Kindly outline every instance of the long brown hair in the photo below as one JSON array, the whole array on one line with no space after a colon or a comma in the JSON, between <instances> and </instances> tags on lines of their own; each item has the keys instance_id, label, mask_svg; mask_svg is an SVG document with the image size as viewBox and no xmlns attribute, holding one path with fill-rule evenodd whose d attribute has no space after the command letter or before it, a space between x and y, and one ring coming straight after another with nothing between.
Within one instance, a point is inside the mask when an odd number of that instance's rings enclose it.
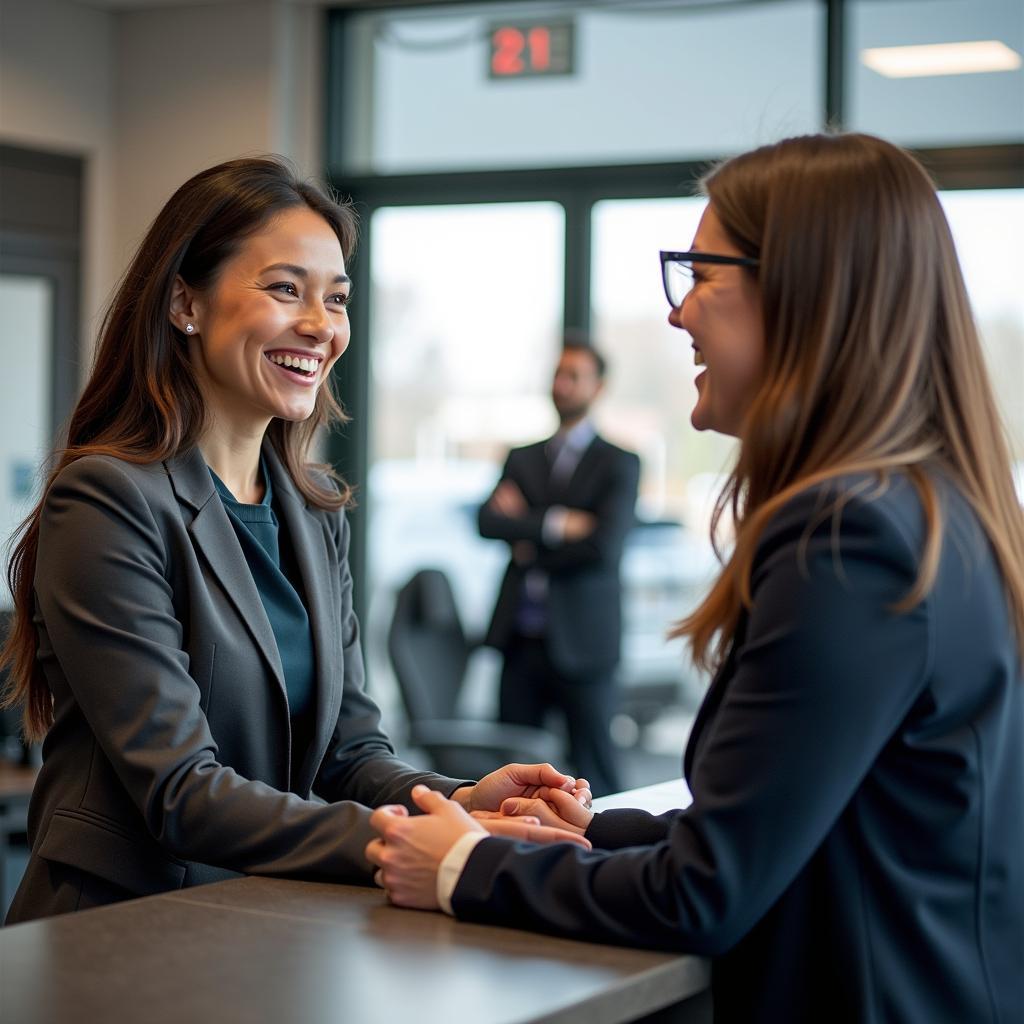
<instances>
[{"instance_id":1,"label":"long brown hair","mask_svg":"<svg viewBox=\"0 0 1024 1024\"><path fill-rule=\"evenodd\" d=\"M719 667L727 654L742 610L751 606L750 572L758 540L767 522L795 493L851 472L874 474L883 490L892 471L906 472L921 497L928 529L917 580L897 610L910 609L928 593L939 567L944 516L927 468L942 465L972 505L995 552L1024 654L1024 516L1014 491L1007 441L999 418L949 227L931 179L912 155L878 138L853 133L792 138L733 158L709 173L701 183L723 227L744 255L757 258L765 340L764 377L743 424L738 458L714 509L713 536L725 511L732 512L736 545L705 601L672 632L689 638L696 663L709 670Z\"/></svg>"},{"instance_id":2,"label":"long brown hair","mask_svg":"<svg viewBox=\"0 0 1024 1024\"><path fill-rule=\"evenodd\" d=\"M180 187L161 210L137 250L104 317L92 372L68 424L66 444L52 453L42 498L17 531L7 576L16 607L11 629L0 655L0 667L9 666L11 679L1 705L23 707L23 731L29 740L41 739L52 722L52 698L35 656L38 640L32 619L41 512L52 482L67 465L89 454L106 454L139 464L159 462L195 445L204 430L206 414L183 334L169 320L172 288L177 275L199 292L213 285L222 266L246 239L285 209L304 205L322 216L337 235L346 262L355 248L357 222L351 209L332 200L316 184L301 180L281 158L267 157L232 160L199 173ZM350 502L351 489L327 467L316 467L332 477L337 486L319 484L306 459L316 430L347 419L329 384L320 388L312 415L305 422L272 421L267 436L306 500L320 508L336 509Z\"/></svg>"}]
</instances>

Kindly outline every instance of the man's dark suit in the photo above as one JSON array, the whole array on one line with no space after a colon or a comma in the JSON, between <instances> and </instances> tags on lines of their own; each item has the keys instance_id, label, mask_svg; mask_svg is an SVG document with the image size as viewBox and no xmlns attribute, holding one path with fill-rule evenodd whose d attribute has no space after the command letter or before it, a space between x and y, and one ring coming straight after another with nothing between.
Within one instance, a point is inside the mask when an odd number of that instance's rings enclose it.
<instances>
[{"instance_id":1,"label":"man's dark suit","mask_svg":"<svg viewBox=\"0 0 1024 1024\"><path fill-rule=\"evenodd\" d=\"M525 563L512 558L503 580L486 642L504 652L506 666L502 687L503 718L523 724L539 724L545 698L552 703L574 702L565 708L579 774L588 778L598 792L616 788L607 729L608 712L613 695L613 674L621 652L621 588L619 569L625 536L633 524L639 474L639 457L595 436L566 480L552 479L549 441L511 450L500 478L516 484L529 508L523 516L504 516L487 503L479 511L479 530L484 537L531 543L535 556ZM531 639L521 636L517 624L526 572L536 568L546 573L545 623L540 651L530 651ZM545 515L553 505L591 512L597 527L584 539L559 544L545 544L543 525ZM550 663L548 680L538 678L548 659Z\"/></svg>"},{"instance_id":2,"label":"man's dark suit","mask_svg":"<svg viewBox=\"0 0 1024 1024\"><path fill-rule=\"evenodd\" d=\"M11 923L226 878L238 872L369 882L372 870L362 851L374 834L366 805L411 801L410 790L419 781L449 792L458 784L398 762L379 724L379 711L363 690L363 669L347 559L349 528L344 515L308 506L269 444L264 454L299 567L308 608L316 662L315 720L312 745L291 778L290 729L283 673L274 635L243 553L201 454L195 449L167 462L140 466L106 456L88 456L59 474L44 503L36 577L38 661L53 694L55 721L42 746L44 761L29 808L31 857L7 920Z\"/></svg>"},{"instance_id":3,"label":"man's dark suit","mask_svg":"<svg viewBox=\"0 0 1024 1024\"><path fill-rule=\"evenodd\" d=\"M729 658L713 683L692 731L683 767L694 799L690 808L656 817L629 809L596 815L587 834L596 848L590 853L558 846L535 849L490 837L473 849L452 898L456 916L620 943L714 955L713 989L717 1022L1005 1022L1021 1020L1024 1003L1024 688L1018 640L995 558L972 509L953 487L937 478L946 526L938 574L925 600L906 614L894 611L917 577L925 530L921 501L906 478L895 478L881 497L864 488L874 481L846 481L847 502L838 520L828 513L835 493L821 489L799 495L778 512L761 537L752 572L752 607L742 614Z\"/></svg>"}]
</instances>

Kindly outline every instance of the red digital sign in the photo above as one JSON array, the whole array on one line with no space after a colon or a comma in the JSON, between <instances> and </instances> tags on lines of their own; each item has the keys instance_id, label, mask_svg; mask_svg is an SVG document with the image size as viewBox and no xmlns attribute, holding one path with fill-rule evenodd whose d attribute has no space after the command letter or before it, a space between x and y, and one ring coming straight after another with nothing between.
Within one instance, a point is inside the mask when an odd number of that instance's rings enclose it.
<instances>
[{"instance_id":1,"label":"red digital sign","mask_svg":"<svg viewBox=\"0 0 1024 1024\"><path fill-rule=\"evenodd\" d=\"M574 24L563 20L558 22L503 24L491 26L488 76L495 79L512 79L529 77L572 74L574 70Z\"/></svg>"}]
</instances>

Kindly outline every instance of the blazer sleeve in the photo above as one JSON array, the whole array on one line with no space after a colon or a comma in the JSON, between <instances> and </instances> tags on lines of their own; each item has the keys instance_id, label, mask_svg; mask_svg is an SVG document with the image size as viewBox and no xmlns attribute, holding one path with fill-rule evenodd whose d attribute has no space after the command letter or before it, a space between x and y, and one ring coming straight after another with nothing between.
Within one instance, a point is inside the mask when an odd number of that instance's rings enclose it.
<instances>
[{"instance_id":1,"label":"blazer sleeve","mask_svg":"<svg viewBox=\"0 0 1024 1024\"><path fill-rule=\"evenodd\" d=\"M598 562L617 564L621 557L626 536L635 523L635 512L640 470L640 460L636 454L622 451L618 453L602 496L594 512L597 522L594 531L585 538L555 547L539 547L535 565L549 572L555 572Z\"/></svg>"},{"instance_id":2,"label":"blazer sleeve","mask_svg":"<svg viewBox=\"0 0 1024 1024\"><path fill-rule=\"evenodd\" d=\"M367 882L373 872L362 851L373 834L368 824L369 809L351 800L323 805L277 790L221 764L182 645L187 609L177 609L167 570L169 554L151 508L134 477L117 460L89 457L70 465L54 482L44 504L35 585L37 603L53 652L78 708L153 837L172 856L248 873L303 876Z\"/></svg>"},{"instance_id":3,"label":"blazer sleeve","mask_svg":"<svg viewBox=\"0 0 1024 1024\"><path fill-rule=\"evenodd\" d=\"M394 756L394 749L381 727L379 709L365 691L364 673L359 626L353 607L353 583L348 560L350 529L347 518L340 512L332 518L332 531L342 578L342 601L340 629L343 640L343 691L340 713L329 745L313 788L318 795L329 801L354 800L372 807L387 803L402 803L413 813L421 813L412 800L410 791L416 784L423 783L450 796L455 789L472 783L415 769Z\"/></svg>"},{"instance_id":4,"label":"blazer sleeve","mask_svg":"<svg viewBox=\"0 0 1024 1024\"><path fill-rule=\"evenodd\" d=\"M670 832L673 821L679 812L671 811L656 815L637 808L616 808L594 814L585 836L597 849L610 850L642 845L652 845L666 839Z\"/></svg>"},{"instance_id":5,"label":"blazer sleeve","mask_svg":"<svg viewBox=\"0 0 1024 1024\"><path fill-rule=\"evenodd\" d=\"M526 540L539 545L542 541L543 522L547 506L535 506L518 516L507 516L493 509L490 504L494 491L478 511L478 528L482 538L503 540L510 543ZM514 482L523 492L525 488L519 472L522 461L529 454L530 449L510 451L495 490L506 481Z\"/></svg>"},{"instance_id":6,"label":"blazer sleeve","mask_svg":"<svg viewBox=\"0 0 1024 1024\"><path fill-rule=\"evenodd\" d=\"M637 820L639 841L655 839L652 845L587 853L568 846L537 847L489 837L474 849L452 897L459 918L497 922L605 941L717 955L734 945L779 898L827 835L923 687L929 667L931 643L927 600L904 615L892 610L916 580L917 556L895 525L869 502L853 499L842 512L837 556L829 523L809 532L818 508L812 495L795 498L765 530L752 577L753 599L746 632L717 710L705 725L689 779L693 804L659 821L645 814ZM595 840L605 827L592 824ZM612 829L614 846L624 838Z\"/></svg>"}]
</instances>

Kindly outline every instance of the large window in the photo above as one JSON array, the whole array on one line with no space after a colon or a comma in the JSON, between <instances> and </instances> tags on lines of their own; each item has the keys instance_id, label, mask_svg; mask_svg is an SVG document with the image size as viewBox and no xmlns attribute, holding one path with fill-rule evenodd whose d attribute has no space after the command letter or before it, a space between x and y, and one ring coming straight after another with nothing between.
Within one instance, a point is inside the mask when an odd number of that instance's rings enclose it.
<instances>
[{"instance_id":1,"label":"large window","mask_svg":"<svg viewBox=\"0 0 1024 1024\"><path fill-rule=\"evenodd\" d=\"M711 506L735 455L734 441L691 428L695 370L688 337L668 325L657 260L659 248L688 249L704 204L692 184L713 160L784 135L821 130L829 121L880 134L917 149L939 181L1024 491L1024 263L1015 240L1024 237L1024 28L1020 0L654 0L635 2L550 2L432 5L352 12L335 22L332 79L336 93L328 148L334 182L366 206L370 260L356 265L357 287L371 302L354 310L357 359L367 352L368 400L354 405L355 437L347 461L365 429L369 469L356 475L366 499L354 518L358 550L362 515L367 523L367 650L376 694L388 702L384 638L394 592L415 569L432 564L449 572L469 631L479 634L487 621L508 550L476 537L475 512L496 478L507 447L546 436L556 425L547 392L563 328L585 328L610 358L610 378L596 415L602 434L642 455L640 526L628 541L622 567L625 617L621 674L627 693L672 688L684 703L704 685L664 631L701 598L716 567L708 538ZM576 65L574 75L497 82L486 73L489 30L497 23L562 18L575 23ZM1003 63L982 70L931 64L927 74L903 74L898 61L921 61L923 52L898 47L987 41ZM478 672L478 711L490 711L482 683L495 661ZM677 727L664 746L676 754L681 739Z\"/></svg>"},{"instance_id":2,"label":"large window","mask_svg":"<svg viewBox=\"0 0 1024 1024\"><path fill-rule=\"evenodd\" d=\"M370 437L368 568L370 599L367 615L368 655L373 669L384 670L384 641L395 591L420 567L442 568L451 579L464 623L473 635L483 634L508 552L504 544L480 539L476 530L476 508L494 484L506 447L550 433L555 424L547 395L549 375L561 332L564 218L559 204L539 203L380 208L371 219L372 246L370 316L373 327L371 354L372 419Z\"/></svg>"}]
</instances>

